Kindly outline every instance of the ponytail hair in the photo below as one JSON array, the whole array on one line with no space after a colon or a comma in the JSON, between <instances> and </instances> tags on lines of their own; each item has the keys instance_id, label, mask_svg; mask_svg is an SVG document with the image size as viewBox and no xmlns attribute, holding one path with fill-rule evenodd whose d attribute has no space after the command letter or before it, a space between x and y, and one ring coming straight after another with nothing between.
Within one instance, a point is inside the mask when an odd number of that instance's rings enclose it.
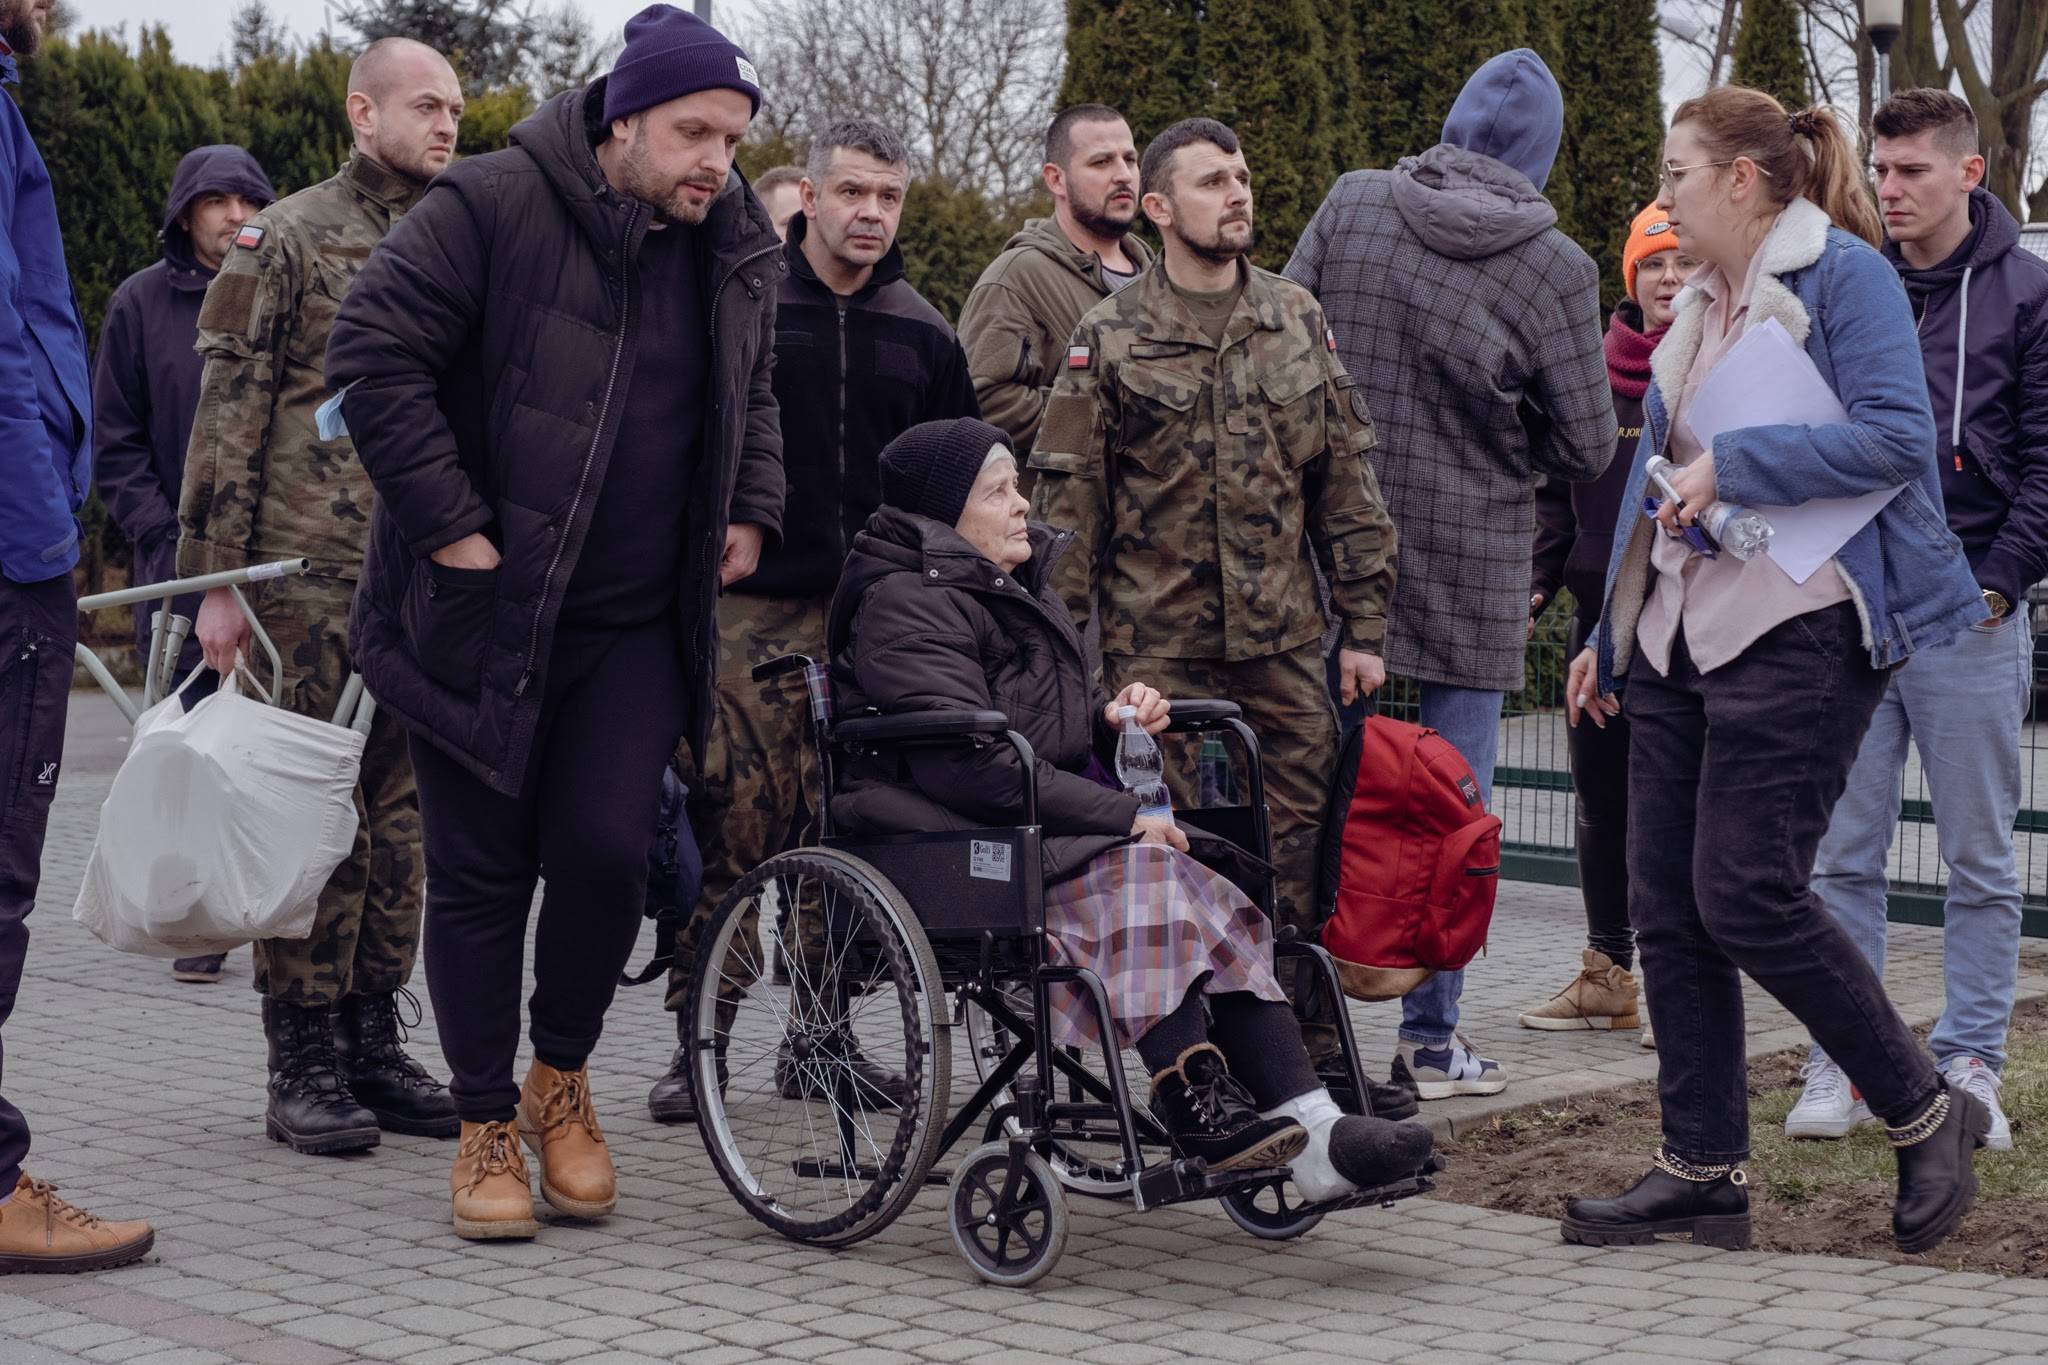
<instances>
[{"instance_id":1,"label":"ponytail hair","mask_svg":"<svg viewBox=\"0 0 2048 1365\"><path fill-rule=\"evenodd\" d=\"M1678 106L1672 124L1691 123L1712 160L1729 161L1739 156L1751 159L1765 174L1765 192L1779 207L1802 195L1820 207L1836 225L1875 246L1882 245L1883 231L1874 200L1858 169L1854 150L1835 112L1822 104L1791 114L1769 93L1738 86L1722 86Z\"/></svg>"}]
</instances>

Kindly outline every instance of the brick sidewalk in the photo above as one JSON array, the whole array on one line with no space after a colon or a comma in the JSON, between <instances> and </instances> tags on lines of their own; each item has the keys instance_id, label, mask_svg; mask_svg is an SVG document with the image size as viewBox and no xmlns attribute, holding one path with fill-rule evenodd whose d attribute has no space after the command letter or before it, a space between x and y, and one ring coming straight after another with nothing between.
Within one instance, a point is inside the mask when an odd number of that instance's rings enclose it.
<instances>
[{"instance_id":1,"label":"brick sidewalk","mask_svg":"<svg viewBox=\"0 0 2048 1365\"><path fill-rule=\"evenodd\" d=\"M8 1090L38 1125L32 1169L109 1215L153 1218L158 1250L142 1265L94 1277L0 1279L0 1365L82 1360L178 1365L326 1365L355 1359L446 1365L477 1360L734 1363L753 1360L1083 1362L1477 1360L1930 1361L2048 1360L2048 1283L1842 1259L1713 1252L1682 1245L1601 1251L1560 1244L1553 1222L1428 1201L1333 1217L1296 1243L1259 1244L1203 1206L1138 1213L1072 1199L1072 1234L1061 1266L1032 1290L983 1286L952 1250L935 1189L889 1230L845 1253L823 1253L781 1240L739 1212L703 1157L696 1132L648 1122L642 1097L674 1043L653 988L623 992L591 1070L623 1183L620 1213L601 1224L548 1223L534 1244L465 1245L446 1230L446 1175L453 1144L396 1136L359 1158L299 1158L262 1137L263 1049L243 951L220 986L174 986L165 963L111 954L70 923L67 914L122 733L104 701L79 694L27 982L9 1032ZM1433 1118L1460 1125L1499 1108L1648 1078L1655 1062L1628 1037L1529 1033L1514 1027L1514 1014L1565 983L1583 933L1572 892L1514 884L1505 889L1490 953L1470 974L1467 1027L1517 1078L1504 1098L1425 1106ZM1938 938L1929 930L1899 929L1891 952L1892 984L1909 1016L1925 1017L1939 984ZM1758 1006L1750 1019L1753 1050L1784 1046L1796 1033L1782 1012ZM1395 1010L1357 1009L1368 1058L1384 1066ZM2030 946L2024 989L2048 992L2048 951ZM422 1059L441 1070L430 1026L414 1035Z\"/></svg>"}]
</instances>

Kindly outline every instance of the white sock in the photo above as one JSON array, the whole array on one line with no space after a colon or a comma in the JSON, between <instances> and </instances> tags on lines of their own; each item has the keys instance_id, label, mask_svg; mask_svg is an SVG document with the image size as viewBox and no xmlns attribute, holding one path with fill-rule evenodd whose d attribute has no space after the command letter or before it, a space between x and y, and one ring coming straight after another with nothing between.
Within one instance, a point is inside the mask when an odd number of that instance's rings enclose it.
<instances>
[{"instance_id":1,"label":"white sock","mask_svg":"<svg viewBox=\"0 0 2048 1365\"><path fill-rule=\"evenodd\" d=\"M1344 1197L1356 1192L1358 1187L1338 1173L1328 1153L1332 1131L1344 1114L1326 1089L1320 1088L1295 1097L1261 1114L1265 1118L1291 1118L1302 1124L1309 1134L1308 1146L1290 1161L1294 1183L1305 1200L1319 1202Z\"/></svg>"}]
</instances>

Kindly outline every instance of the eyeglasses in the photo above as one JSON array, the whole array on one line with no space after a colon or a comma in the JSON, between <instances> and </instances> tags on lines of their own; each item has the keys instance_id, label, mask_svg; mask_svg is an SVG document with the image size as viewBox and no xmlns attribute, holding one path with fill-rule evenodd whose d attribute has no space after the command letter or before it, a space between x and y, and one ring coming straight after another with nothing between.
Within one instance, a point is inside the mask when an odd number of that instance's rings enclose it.
<instances>
[{"instance_id":1,"label":"eyeglasses","mask_svg":"<svg viewBox=\"0 0 2048 1365\"><path fill-rule=\"evenodd\" d=\"M1685 173L1699 169L1709 169L1732 165L1736 159L1730 159L1709 163L1699 163L1689 166L1675 166L1668 162L1659 168L1659 180L1663 188L1667 190L1675 189ZM1770 171L1758 165L1757 172L1767 178L1772 178Z\"/></svg>"}]
</instances>

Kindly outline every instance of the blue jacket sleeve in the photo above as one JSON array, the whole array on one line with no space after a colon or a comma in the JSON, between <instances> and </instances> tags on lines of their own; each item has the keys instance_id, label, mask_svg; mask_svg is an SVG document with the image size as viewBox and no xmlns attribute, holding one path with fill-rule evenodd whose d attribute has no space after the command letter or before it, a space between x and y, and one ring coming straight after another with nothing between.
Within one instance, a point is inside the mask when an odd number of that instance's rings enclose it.
<instances>
[{"instance_id":1,"label":"blue jacket sleeve","mask_svg":"<svg viewBox=\"0 0 2048 1365\"><path fill-rule=\"evenodd\" d=\"M1812 324L1823 332L1847 422L1816 427L1780 425L1739 428L1716 436L1713 451L1718 497L1744 505L1794 506L1814 499L1852 497L1913 482L1932 472L1935 456L1935 430L1913 315L1895 269L1874 249L1852 248L1828 252L1816 268L1823 272Z\"/></svg>"},{"instance_id":2,"label":"blue jacket sleeve","mask_svg":"<svg viewBox=\"0 0 2048 1365\"><path fill-rule=\"evenodd\" d=\"M0 574L19 583L41 582L69 571L76 559L77 528L66 477L55 462L41 413L27 327L16 303L22 272L13 237L16 186L21 175L15 138L26 135L18 128L0 130Z\"/></svg>"}]
</instances>

